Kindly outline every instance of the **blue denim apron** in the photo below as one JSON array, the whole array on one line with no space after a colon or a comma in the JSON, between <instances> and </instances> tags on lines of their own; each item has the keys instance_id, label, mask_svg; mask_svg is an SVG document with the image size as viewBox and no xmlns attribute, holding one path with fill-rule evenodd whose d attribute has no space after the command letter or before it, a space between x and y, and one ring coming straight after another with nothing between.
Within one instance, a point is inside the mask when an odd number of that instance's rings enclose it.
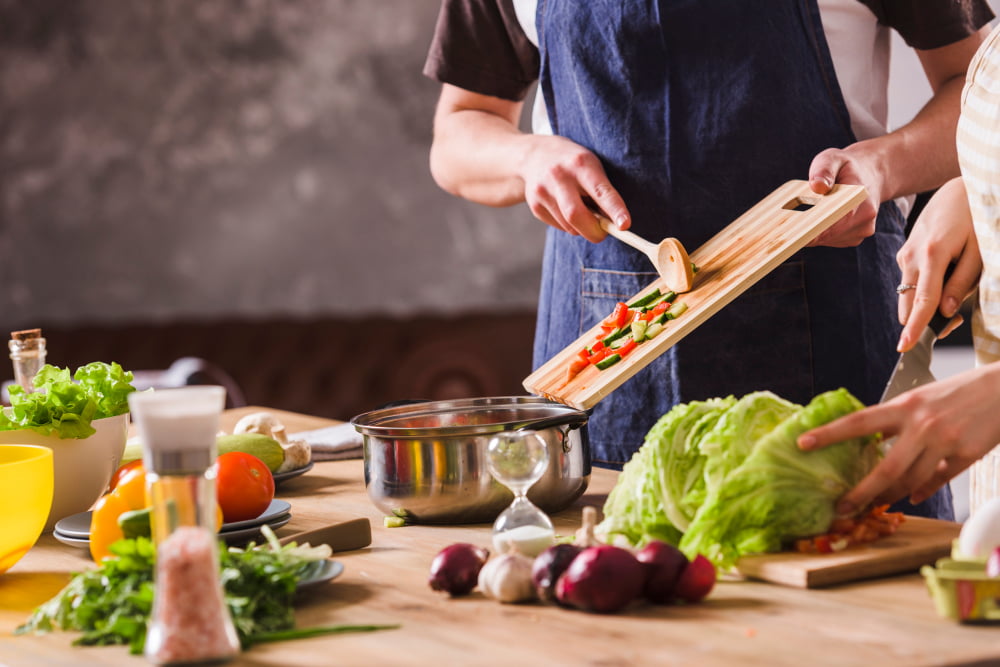
<instances>
[{"instance_id":1,"label":"blue denim apron","mask_svg":"<svg viewBox=\"0 0 1000 667\"><path fill-rule=\"evenodd\" d=\"M633 215L632 231L652 241L674 236L692 251L785 181L806 178L812 158L823 149L856 142L825 39L816 0L771 0L765 4L736 0L538 0L537 22L541 56L540 86L554 130L596 153ZM896 285L900 276L894 255L904 240L904 221L898 207L890 201L880 208L875 235L853 249L805 248L603 400L593 410L588 426L595 465L618 468L632 456L655 421L677 403L766 389L801 404L823 391L845 387L866 404L877 402L897 357ZM536 368L612 312L615 302L627 299L657 278L647 257L610 237L599 245L550 228L547 233L534 356ZM952 515L950 493L945 492L906 512L945 517Z\"/></svg>"}]
</instances>

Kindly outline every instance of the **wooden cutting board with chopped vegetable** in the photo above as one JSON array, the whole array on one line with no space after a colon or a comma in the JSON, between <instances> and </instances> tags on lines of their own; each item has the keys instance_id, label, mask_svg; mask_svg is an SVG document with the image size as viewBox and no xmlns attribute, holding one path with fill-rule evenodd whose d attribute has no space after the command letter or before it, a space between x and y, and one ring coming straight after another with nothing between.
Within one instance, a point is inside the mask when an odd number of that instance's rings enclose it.
<instances>
[{"instance_id":1,"label":"wooden cutting board with chopped vegetable","mask_svg":"<svg viewBox=\"0 0 1000 667\"><path fill-rule=\"evenodd\" d=\"M523 384L527 391L584 410L590 408L679 341L863 201L867 193L861 185L836 185L829 194L821 196L812 192L807 181L792 180L781 186L689 255L697 270L691 291L677 296L668 312L677 316L671 319L658 315L660 327L652 327L653 336L646 334L634 346L628 343L631 333L608 343L619 347L590 354L590 364L583 357L582 350L590 350L597 340L615 332L597 325L528 376ZM627 302L632 305L655 292L669 293L668 286L658 279ZM619 353L626 344L628 349Z\"/></svg>"},{"instance_id":2,"label":"wooden cutting board with chopped vegetable","mask_svg":"<svg viewBox=\"0 0 1000 667\"><path fill-rule=\"evenodd\" d=\"M854 545L842 551L820 554L788 552L741 557L736 569L746 577L799 588L817 588L915 571L925 564L932 564L939 558L948 556L951 552L952 541L958 537L962 524L945 521L909 516L899 527L896 533L866 544Z\"/></svg>"}]
</instances>

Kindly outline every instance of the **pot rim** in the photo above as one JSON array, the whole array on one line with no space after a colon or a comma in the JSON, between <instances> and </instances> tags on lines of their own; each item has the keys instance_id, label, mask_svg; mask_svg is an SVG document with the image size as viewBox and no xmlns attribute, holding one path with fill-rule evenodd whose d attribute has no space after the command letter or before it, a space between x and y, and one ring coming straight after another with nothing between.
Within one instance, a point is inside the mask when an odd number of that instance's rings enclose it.
<instances>
[{"instance_id":1,"label":"pot rim","mask_svg":"<svg viewBox=\"0 0 1000 667\"><path fill-rule=\"evenodd\" d=\"M438 438L452 436L486 435L512 430L542 430L552 427L567 426L571 428L582 428L588 420L587 413L551 400L534 396L503 396L497 397L472 398L414 402L365 412L352 418L350 422L358 432L366 436L382 438ZM538 408L537 414L520 419L493 423L440 426L399 426L392 423L405 419L437 415L472 413L492 409L513 407Z\"/></svg>"}]
</instances>

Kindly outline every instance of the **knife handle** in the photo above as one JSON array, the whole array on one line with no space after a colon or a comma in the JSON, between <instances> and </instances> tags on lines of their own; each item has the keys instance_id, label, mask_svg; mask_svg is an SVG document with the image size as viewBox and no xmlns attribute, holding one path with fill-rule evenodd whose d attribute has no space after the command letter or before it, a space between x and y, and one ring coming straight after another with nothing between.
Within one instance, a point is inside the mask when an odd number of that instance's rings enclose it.
<instances>
[{"instance_id":1,"label":"knife handle","mask_svg":"<svg viewBox=\"0 0 1000 667\"><path fill-rule=\"evenodd\" d=\"M946 317L940 313L940 307L934 310L934 314L927 326L934 332L936 336L939 336L951 322L954 318ZM951 276L955 268L955 263L951 262L946 269L942 279L942 288Z\"/></svg>"}]
</instances>

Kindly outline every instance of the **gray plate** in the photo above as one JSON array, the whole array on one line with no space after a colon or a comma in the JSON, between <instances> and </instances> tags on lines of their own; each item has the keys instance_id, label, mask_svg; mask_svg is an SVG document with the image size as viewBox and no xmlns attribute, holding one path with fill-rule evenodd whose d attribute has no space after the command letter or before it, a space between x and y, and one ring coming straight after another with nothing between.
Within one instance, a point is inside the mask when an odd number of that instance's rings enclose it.
<instances>
[{"instance_id":1,"label":"gray plate","mask_svg":"<svg viewBox=\"0 0 1000 667\"><path fill-rule=\"evenodd\" d=\"M220 530L220 535L224 538L230 533L243 532L247 529L256 527L259 532L259 526L267 522L273 528L286 524L291 507L288 501L273 499L267 509L257 518L244 521L224 523ZM91 511L72 515L59 520L54 527L54 533L61 536L87 542L89 538L91 518ZM286 519L276 526L277 521L282 518Z\"/></svg>"},{"instance_id":2,"label":"gray plate","mask_svg":"<svg viewBox=\"0 0 1000 667\"><path fill-rule=\"evenodd\" d=\"M301 589L307 587L315 585L332 580L338 576L343 572L344 568L343 564L337 561L330 559L315 562L310 565L298 583L297 587Z\"/></svg>"},{"instance_id":3,"label":"gray plate","mask_svg":"<svg viewBox=\"0 0 1000 667\"><path fill-rule=\"evenodd\" d=\"M314 461L310 461L309 463L301 467L279 473L272 474L276 485L289 479L296 477L305 473L312 469L314 465Z\"/></svg>"}]
</instances>

